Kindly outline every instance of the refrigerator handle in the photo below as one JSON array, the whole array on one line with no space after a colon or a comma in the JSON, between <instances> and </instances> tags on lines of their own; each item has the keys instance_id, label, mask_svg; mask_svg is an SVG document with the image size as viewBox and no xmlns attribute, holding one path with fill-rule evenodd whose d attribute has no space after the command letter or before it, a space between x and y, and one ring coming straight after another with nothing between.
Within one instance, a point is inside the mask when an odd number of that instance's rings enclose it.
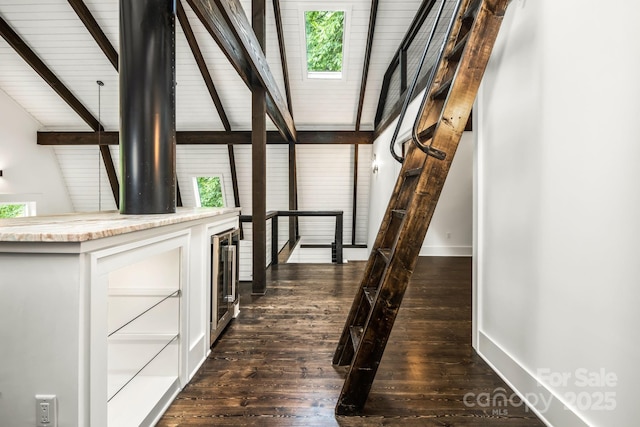
<instances>
[{"instance_id":1,"label":"refrigerator handle","mask_svg":"<svg viewBox=\"0 0 640 427\"><path fill-rule=\"evenodd\" d=\"M224 286L225 294L224 300L227 302L234 302L236 298L236 268L235 268L237 260L236 257L236 249L235 245L230 245L225 248L225 273L224 278L225 282Z\"/></svg>"}]
</instances>

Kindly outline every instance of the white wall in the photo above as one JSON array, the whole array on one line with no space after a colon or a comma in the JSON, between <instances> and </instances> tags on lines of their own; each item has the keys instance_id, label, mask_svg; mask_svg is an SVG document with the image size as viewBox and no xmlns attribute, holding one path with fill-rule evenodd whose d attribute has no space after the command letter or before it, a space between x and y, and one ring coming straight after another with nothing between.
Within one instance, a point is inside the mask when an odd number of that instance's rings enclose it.
<instances>
[{"instance_id":1,"label":"white wall","mask_svg":"<svg viewBox=\"0 0 640 427\"><path fill-rule=\"evenodd\" d=\"M36 132L41 125L36 121L4 92L0 90L0 168L3 172L0 182L0 202L18 202L35 201L37 214L50 214L68 212L72 210L71 202L69 197L56 159L52 147L38 146L36 142Z\"/></svg>"},{"instance_id":2,"label":"white wall","mask_svg":"<svg viewBox=\"0 0 640 427\"><path fill-rule=\"evenodd\" d=\"M353 224L354 145L319 144L317 145L301 145L296 148L297 162L298 210L336 210L343 211L343 242L351 245ZM356 220L356 244L365 244L368 212L369 186L371 166L371 145L361 145L358 149L358 186ZM328 244L335 240L335 217L308 217L299 219L299 233L306 243Z\"/></svg>"},{"instance_id":3,"label":"white wall","mask_svg":"<svg viewBox=\"0 0 640 427\"><path fill-rule=\"evenodd\" d=\"M634 426L640 417L635 387L640 381L640 348L637 337L640 266L637 259L640 230L640 194L636 185L640 181L638 129L640 83L639 28L636 22L640 6L621 0L595 2L540 0L536 1L516 0L510 6L479 96L478 111L476 276L477 298L475 347L553 426ZM585 373L602 380L603 373L609 383L584 385L581 378Z\"/></svg>"},{"instance_id":4,"label":"white wall","mask_svg":"<svg viewBox=\"0 0 640 427\"><path fill-rule=\"evenodd\" d=\"M474 139L472 132L464 132L431 222L420 253L423 256L472 256L472 226L473 148ZM372 149L379 167L378 172L374 174L370 172L370 193L368 239L369 250L373 245L399 173L402 166L390 156L389 145L397 121L396 119L376 140ZM406 139L414 122L422 95L421 93L409 106L399 134L398 141ZM397 148L396 153L401 154L401 149Z\"/></svg>"}]
</instances>

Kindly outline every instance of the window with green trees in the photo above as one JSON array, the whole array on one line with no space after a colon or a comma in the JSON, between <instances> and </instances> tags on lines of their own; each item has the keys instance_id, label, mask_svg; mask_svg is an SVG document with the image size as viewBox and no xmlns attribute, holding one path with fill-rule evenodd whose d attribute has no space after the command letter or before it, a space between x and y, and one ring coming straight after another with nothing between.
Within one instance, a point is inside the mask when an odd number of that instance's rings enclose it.
<instances>
[{"instance_id":1,"label":"window with green trees","mask_svg":"<svg viewBox=\"0 0 640 427\"><path fill-rule=\"evenodd\" d=\"M307 64L307 71L310 73L329 73L341 75L343 64L343 47L344 33L345 11L305 11L304 17L305 21Z\"/></svg>"},{"instance_id":2,"label":"window with green trees","mask_svg":"<svg viewBox=\"0 0 640 427\"><path fill-rule=\"evenodd\" d=\"M224 202L221 178L218 176L207 176L203 177L198 177L194 178L197 192L197 205L203 207L224 207Z\"/></svg>"},{"instance_id":3,"label":"window with green trees","mask_svg":"<svg viewBox=\"0 0 640 427\"><path fill-rule=\"evenodd\" d=\"M0 204L0 218L13 218L18 217L25 216L26 204L14 204L8 203L6 204Z\"/></svg>"}]
</instances>

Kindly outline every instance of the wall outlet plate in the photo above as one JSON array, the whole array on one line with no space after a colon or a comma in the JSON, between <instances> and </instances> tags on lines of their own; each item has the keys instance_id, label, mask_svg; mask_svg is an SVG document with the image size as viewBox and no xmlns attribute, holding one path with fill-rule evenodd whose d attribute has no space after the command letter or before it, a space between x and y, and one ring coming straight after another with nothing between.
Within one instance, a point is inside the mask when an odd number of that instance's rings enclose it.
<instances>
[{"instance_id":1,"label":"wall outlet plate","mask_svg":"<svg viewBox=\"0 0 640 427\"><path fill-rule=\"evenodd\" d=\"M57 427L57 400L55 395L35 395L36 403L36 427Z\"/></svg>"}]
</instances>

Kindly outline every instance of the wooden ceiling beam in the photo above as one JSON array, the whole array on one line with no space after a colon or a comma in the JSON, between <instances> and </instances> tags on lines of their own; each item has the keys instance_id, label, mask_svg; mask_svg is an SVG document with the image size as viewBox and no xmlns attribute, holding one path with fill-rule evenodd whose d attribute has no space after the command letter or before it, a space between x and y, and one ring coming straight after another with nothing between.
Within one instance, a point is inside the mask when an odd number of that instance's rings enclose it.
<instances>
[{"instance_id":1,"label":"wooden ceiling beam","mask_svg":"<svg viewBox=\"0 0 640 427\"><path fill-rule=\"evenodd\" d=\"M114 68L118 72L118 54L113 46L106 36L89 10L83 1L84 0L68 0L68 2L76 13L94 39Z\"/></svg>"},{"instance_id":2,"label":"wooden ceiling beam","mask_svg":"<svg viewBox=\"0 0 640 427\"><path fill-rule=\"evenodd\" d=\"M108 175L109 180L115 202L119 207L119 186L112 157L107 146L102 144L98 144L99 135L98 131L103 131L104 129L100 123L58 78L30 48L26 44L0 16L0 34L7 42L32 68L89 126L95 132L83 132L93 136L95 140L95 145L100 145L101 157Z\"/></svg>"},{"instance_id":3,"label":"wooden ceiling beam","mask_svg":"<svg viewBox=\"0 0 640 427\"><path fill-rule=\"evenodd\" d=\"M289 110L293 113L290 84L287 59L282 21L282 17L280 5L280 0L273 0L274 18L276 26L277 36L285 89L285 93ZM297 190L297 176L296 151L295 142L291 141L289 145L288 157L289 157L288 171L289 197L289 210L297 210L298 205ZM289 217L289 242L292 246L297 239L298 231L298 218L294 217Z\"/></svg>"},{"instance_id":4,"label":"wooden ceiling beam","mask_svg":"<svg viewBox=\"0 0 640 427\"><path fill-rule=\"evenodd\" d=\"M296 140L296 131L293 119L285 101L279 91L269 67L265 56L256 38L253 30L238 0L187 0L193 10L227 57L247 86L251 89L254 81L258 82L266 91L267 113L286 141Z\"/></svg>"},{"instance_id":5,"label":"wooden ceiling beam","mask_svg":"<svg viewBox=\"0 0 640 427\"><path fill-rule=\"evenodd\" d=\"M119 199L119 184L115 167L111 153L109 147L101 144L99 148L103 161L109 182L116 205L118 207L120 206Z\"/></svg>"},{"instance_id":6,"label":"wooden ceiling beam","mask_svg":"<svg viewBox=\"0 0 640 427\"><path fill-rule=\"evenodd\" d=\"M273 0L273 4L279 49L284 80L286 98L289 111L293 114L290 85L289 79L287 59L285 45L280 4L280 0Z\"/></svg>"},{"instance_id":7,"label":"wooden ceiling beam","mask_svg":"<svg viewBox=\"0 0 640 427\"><path fill-rule=\"evenodd\" d=\"M41 76L44 80L94 131L102 128L98 121L45 64L27 45L9 25L0 17L0 34L7 42L31 67L37 74Z\"/></svg>"},{"instance_id":8,"label":"wooden ceiling beam","mask_svg":"<svg viewBox=\"0 0 640 427\"><path fill-rule=\"evenodd\" d=\"M362 77L360 88L360 93L356 121L356 131L360 130L363 107L369 69L375 28L378 6L378 0L372 0L369 21L367 40Z\"/></svg>"},{"instance_id":9,"label":"wooden ceiling beam","mask_svg":"<svg viewBox=\"0 0 640 427\"><path fill-rule=\"evenodd\" d=\"M195 60L207 88L221 120L226 131L231 131L231 126L211 76L188 19L180 0L176 1L177 9L177 18L182 28Z\"/></svg>"},{"instance_id":10,"label":"wooden ceiling beam","mask_svg":"<svg viewBox=\"0 0 640 427\"><path fill-rule=\"evenodd\" d=\"M221 131L177 131L176 136L177 145L202 145L231 144L236 145L251 144L251 131L235 131L231 132ZM364 144L373 144L374 131L299 131L296 144L339 144L343 145ZM98 145L98 134L94 132L37 132L37 141L38 145ZM101 145L119 145L119 132L101 132ZM278 131L267 131L267 144L288 144Z\"/></svg>"}]
</instances>

